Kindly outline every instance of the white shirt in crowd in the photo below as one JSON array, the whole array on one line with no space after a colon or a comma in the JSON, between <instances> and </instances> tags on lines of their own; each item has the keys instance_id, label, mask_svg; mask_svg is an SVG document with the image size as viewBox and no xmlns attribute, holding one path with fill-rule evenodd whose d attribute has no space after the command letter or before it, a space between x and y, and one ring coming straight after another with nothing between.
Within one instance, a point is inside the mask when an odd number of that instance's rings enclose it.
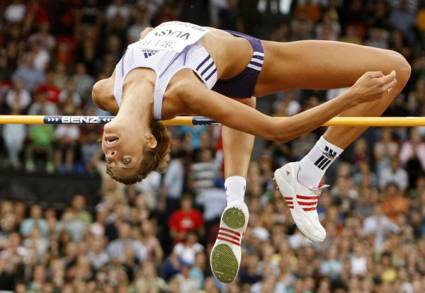
<instances>
[{"instance_id":1,"label":"white shirt in crowd","mask_svg":"<svg viewBox=\"0 0 425 293\"><path fill-rule=\"evenodd\" d=\"M192 246L188 246L183 243L179 243L174 247L174 251L179 258L185 263L188 264L193 265L195 261L195 257L198 252L203 252L204 248L200 243L196 243Z\"/></svg>"},{"instance_id":2,"label":"white shirt in crowd","mask_svg":"<svg viewBox=\"0 0 425 293\"><path fill-rule=\"evenodd\" d=\"M74 141L78 139L80 135L80 132L78 127L74 125L61 125L57 127L55 132L56 138L60 139L66 137L67 137L73 140Z\"/></svg>"},{"instance_id":3,"label":"white shirt in crowd","mask_svg":"<svg viewBox=\"0 0 425 293\"><path fill-rule=\"evenodd\" d=\"M389 182L394 182L403 190L407 189L408 184L408 176L407 172L403 169L399 168L395 171L394 171L390 168L384 168L381 172L379 178L379 183L381 188L385 188Z\"/></svg>"},{"instance_id":4,"label":"white shirt in crowd","mask_svg":"<svg viewBox=\"0 0 425 293\"><path fill-rule=\"evenodd\" d=\"M139 262L143 262L147 257L147 252L145 246L139 241L130 239L126 240L118 239L113 241L108 245L107 250L109 256L113 259L117 259L122 261L126 259L127 252L126 254L127 249L132 249L135 256Z\"/></svg>"},{"instance_id":5,"label":"white shirt in crowd","mask_svg":"<svg viewBox=\"0 0 425 293\"><path fill-rule=\"evenodd\" d=\"M183 190L184 178L184 169L182 161L179 159L173 159L171 161L164 178L164 183L167 187L168 191L167 197L175 199L179 199L181 196Z\"/></svg>"},{"instance_id":6,"label":"white shirt in crowd","mask_svg":"<svg viewBox=\"0 0 425 293\"><path fill-rule=\"evenodd\" d=\"M23 89L21 89L18 94L18 92L14 90L12 90L8 91L6 98L7 103L10 108L14 108L15 103L16 105L17 100L19 100L19 107L20 109L24 109L29 106L31 102L31 98L30 94L27 90Z\"/></svg>"},{"instance_id":7,"label":"white shirt in crowd","mask_svg":"<svg viewBox=\"0 0 425 293\"><path fill-rule=\"evenodd\" d=\"M226 206L227 202L226 201L226 197L224 189L212 188L211 189L207 189L200 192L196 197L196 201L197 205L201 205L204 209L203 216L204 220L207 221L215 219L221 216L221 214Z\"/></svg>"}]
</instances>

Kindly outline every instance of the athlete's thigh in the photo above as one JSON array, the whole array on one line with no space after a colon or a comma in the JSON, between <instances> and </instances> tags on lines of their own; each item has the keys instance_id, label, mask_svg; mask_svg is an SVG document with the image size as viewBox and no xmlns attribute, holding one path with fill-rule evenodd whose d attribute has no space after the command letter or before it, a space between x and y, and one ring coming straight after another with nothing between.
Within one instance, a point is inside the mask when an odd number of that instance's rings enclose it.
<instances>
[{"instance_id":1,"label":"athlete's thigh","mask_svg":"<svg viewBox=\"0 0 425 293\"><path fill-rule=\"evenodd\" d=\"M284 43L267 41L263 41L265 53L265 58L263 68L258 80L255 95L262 95L267 94L285 89L302 88L307 89L315 89L338 88L350 86L366 71L382 71L388 74L392 69L397 70L406 64L406 60L398 53L393 51L357 45L348 43L328 41L301 41Z\"/></svg>"}]
</instances>

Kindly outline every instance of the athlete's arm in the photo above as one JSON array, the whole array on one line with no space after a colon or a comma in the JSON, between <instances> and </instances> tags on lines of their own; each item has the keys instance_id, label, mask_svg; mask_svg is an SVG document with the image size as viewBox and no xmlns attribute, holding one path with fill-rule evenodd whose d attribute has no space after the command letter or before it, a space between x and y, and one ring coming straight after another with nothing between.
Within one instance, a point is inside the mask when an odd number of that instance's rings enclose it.
<instances>
[{"instance_id":1,"label":"athlete's arm","mask_svg":"<svg viewBox=\"0 0 425 293\"><path fill-rule=\"evenodd\" d=\"M186 101L186 105L194 114L207 116L229 127L268 139L282 141L288 141L296 138L319 127L324 123L344 111L361 103L381 98L396 82L394 72L386 76L379 72L368 72L361 77L348 91L336 98L311 109L290 117L285 118L279 117L270 117L254 109L208 89L200 82L189 84L181 88L180 92L182 101Z\"/></svg>"},{"instance_id":2,"label":"athlete's arm","mask_svg":"<svg viewBox=\"0 0 425 293\"><path fill-rule=\"evenodd\" d=\"M115 114L118 112L119 108L116 102L114 96L110 92L110 88L113 88L113 84L115 77L115 69L112 75L108 78L97 81L93 86L92 91L92 100L95 105L99 108L110 113Z\"/></svg>"},{"instance_id":3,"label":"athlete's arm","mask_svg":"<svg viewBox=\"0 0 425 293\"><path fill-rule=\"evenodd\" d=\"M140 38L139 40L143 39L152 29L153 31L153 27L148 27L144 29L140 34Z\"/></svg>"}]
</instances>

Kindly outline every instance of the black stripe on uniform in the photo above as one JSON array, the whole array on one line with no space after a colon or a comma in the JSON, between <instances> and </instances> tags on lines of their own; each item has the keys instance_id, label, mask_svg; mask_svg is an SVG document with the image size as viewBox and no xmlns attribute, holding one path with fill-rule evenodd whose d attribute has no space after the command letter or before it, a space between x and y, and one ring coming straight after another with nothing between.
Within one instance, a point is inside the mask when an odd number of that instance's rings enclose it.
<instances>
[{"instance_id":1,"label":"black stripe on uniform","mask_svg":"<svg viewBox=\"0 0 425 293\"><path fill-rule=\"evenodd\" d=\"M217 69L216 67L210 74L206 79L205 77L205 81L207 81L211 78L214 73L216 73Z\"/></svg>"},{"instance_id":2,"label":"black stripe on uniform","mask_svg":"<svg viewBox=\"0 0 425 293\"><path fill-rule=\"evenodd\" d=\"M210 60L210 56L208 55L198 66L196 69L198 71L205 63L209 58Z\"/></svg>"},{"instance_id":3,"label":"black stripe on uniform","mask_svg":"<svg viewBox=\"0 0 425 293\"><path fill-rule=\"evenodd\" d=\"M202 77L214 64L213 60L203 71L201 74Z\"/></svg>"}]
</instances>

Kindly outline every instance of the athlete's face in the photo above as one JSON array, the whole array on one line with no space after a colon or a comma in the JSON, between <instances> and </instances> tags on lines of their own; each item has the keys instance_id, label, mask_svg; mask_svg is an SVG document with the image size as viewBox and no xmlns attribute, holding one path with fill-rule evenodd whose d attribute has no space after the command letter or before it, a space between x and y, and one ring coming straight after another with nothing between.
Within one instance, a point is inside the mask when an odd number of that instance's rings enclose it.
<instances>
[{"instance_id":1,"label":"athlete's face","mask_svg":"<svg viewBox=\"0 0 425 293\"><path fill-rule=\"evenodd\" d=\"M111 122L105 125L102 140L102 149L105 155L108 170L116 176L121 177L128 177L134 175L138 170L141 164L143 158L144 142L144 135L141 130L137 125L127 125L121 121L120 122L112 120Z\"/></svg>"}]
</instances>

